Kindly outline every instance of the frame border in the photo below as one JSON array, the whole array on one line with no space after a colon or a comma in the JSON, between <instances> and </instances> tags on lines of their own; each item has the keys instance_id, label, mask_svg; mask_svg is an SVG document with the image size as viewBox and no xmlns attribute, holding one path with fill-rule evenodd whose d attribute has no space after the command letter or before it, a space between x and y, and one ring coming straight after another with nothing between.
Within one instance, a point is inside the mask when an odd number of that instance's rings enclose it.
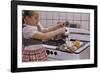
<instances>
[{"instance_id":1,"label":"frame border","mask_svg":"<svg viewBox=\"0 0 100 73\"><path fill-rule=\"evenodd\" d=\"M84 68L97 67L97 6L95 5L88 5L74 4L57 3L40 2L28 1L11 1L11 72L18 72L33 71L37 71L52 70L69 69ZM66 8L66 7L70 8L74 8L89 9L93 9L94 11L94 27L95 25L94 30L95 33L94 34L94 43L95 41L94 46L95 47L94 54L94 64L87 64L73 65L69 65L55 66L38 67L34 67L22 68L17 68L17 7L18 5L22 5L35 6L42 6L51 7L55 7Z\"/></svg>"}]
</instances>

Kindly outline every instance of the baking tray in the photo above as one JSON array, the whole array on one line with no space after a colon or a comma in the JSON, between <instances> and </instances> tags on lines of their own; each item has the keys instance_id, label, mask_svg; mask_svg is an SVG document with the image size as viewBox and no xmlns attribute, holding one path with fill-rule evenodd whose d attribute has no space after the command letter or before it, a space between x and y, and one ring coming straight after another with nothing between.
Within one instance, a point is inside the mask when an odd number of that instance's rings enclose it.
<instances>
[{"instance_id":1,"label":"baking tray","mask_svg":"<svg viewBox=\"0 0 100 73\"><path fill-rule=\"evenodd\" d=\"M73 53L78 54L85 50L86 49L90 47L90 43L88 42L81 42L81 44L80 48L72 52L69 52L68 49L64 49L64 46L62 45L57 47L56 50L63 51L61 52Z\"/></svg>"}]
</instances>

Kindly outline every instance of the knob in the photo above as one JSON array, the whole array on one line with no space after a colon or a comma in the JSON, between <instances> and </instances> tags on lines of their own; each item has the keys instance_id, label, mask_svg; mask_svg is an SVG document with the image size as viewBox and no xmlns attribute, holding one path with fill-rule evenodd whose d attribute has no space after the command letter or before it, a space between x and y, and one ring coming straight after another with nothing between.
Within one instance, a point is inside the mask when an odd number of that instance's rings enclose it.
<instances>
[{"instance_id":1,"label":"knob","mask_svg":"<svg viewBox=\"0 0 100 73\"><path fill-rule=\"evenodd\" d=\"M53 52L53 51L50 52L52 56Z\"/></svg>"},{"instance_id":2,"label":"knob","mask_svg":"<svg viewBox=\"0 0 100 73\"><path fill-rule=\"evenodd\" d=\"M54 55L57 55L57 52L54 52Z\"/></svg>"},{"instance_id":3,"label":"knob","mask_svg":"<svg viewBox=\"0 0 100 73\"><path fill-rule=\"evenodd\" d=\"M51 54L50 53L50 51L48 50L46 50L47 55Z\"/></svg>"}]
</instances>

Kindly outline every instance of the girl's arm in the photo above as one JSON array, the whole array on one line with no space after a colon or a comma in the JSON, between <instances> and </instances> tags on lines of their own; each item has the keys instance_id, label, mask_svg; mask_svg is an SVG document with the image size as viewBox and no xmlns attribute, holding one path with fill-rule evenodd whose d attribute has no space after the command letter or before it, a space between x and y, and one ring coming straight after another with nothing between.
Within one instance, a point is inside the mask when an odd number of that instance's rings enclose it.
<instances>
[{"instance_id":1,"label":"girl's arm","mask_svg":"<svg viewBox=\"0 0 100 73\"><path fill-rule=\"evenodd\" d=\"M45 28L41 31L43 32L48 32L56 30L62 27L64 27L63 23L59 23L56 25L51 26L47 28Z\"/></svg>"},{"instance_id":2,"label":"girl's arm","mask_svg":"<svg viewBox=\"0 0 100 73\"><path fill-rule=\"evenodd\" d=\"M65 33L66 28L64 27L62 28L60 28L54 31L48 32L46 33L38 32L33 35L32 38L39 40L47 40L57 35L59 35L63 33Z\"/></svg>"}]
</instances>

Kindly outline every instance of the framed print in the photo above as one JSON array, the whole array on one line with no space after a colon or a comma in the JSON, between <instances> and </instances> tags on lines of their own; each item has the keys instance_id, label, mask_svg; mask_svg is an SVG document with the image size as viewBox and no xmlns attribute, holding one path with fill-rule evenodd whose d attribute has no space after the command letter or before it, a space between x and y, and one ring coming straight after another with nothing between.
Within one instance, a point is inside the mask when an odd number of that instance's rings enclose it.
<instances>
[{"instance_id":1,"label":"framed print","mask_svg":"<svg viewBox=\"0 0 100 73\"><path fill-rule=\"evenodd\" d=\"M23 1L11 1L11 72L15 72L32 71L52 70L65 69L82 68L97 67L97 6L95 5L90 5L72 4L52 3L43 2Z\"/></svg>"}]
</instances>

